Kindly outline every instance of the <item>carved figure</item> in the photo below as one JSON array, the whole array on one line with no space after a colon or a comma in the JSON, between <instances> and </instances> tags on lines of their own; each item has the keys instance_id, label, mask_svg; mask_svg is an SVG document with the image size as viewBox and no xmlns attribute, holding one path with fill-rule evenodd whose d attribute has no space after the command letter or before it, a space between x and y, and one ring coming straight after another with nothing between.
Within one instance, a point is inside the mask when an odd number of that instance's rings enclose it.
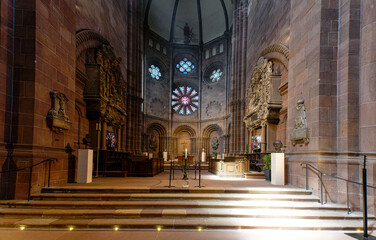
<instances>
[{"instance_id":1,"label":"carved figure","mask_svg":"<svg viewBox=\"0 0 376 240\"><path fill-rule=\"evenodd\" d=\"M283 146L282 142L279 140L275 140L273 143L274 149L275 147L275 152L279 153L282 152L281 149Z\"/></svg>"},{"instance_id":2,"label":"carved figure","mask_svg":"<svg viewBox=\"0 0 376 240\"><path fill-rule=\"evenodd\" d=\"M294 146L298 143L305 142L303 143L308 144L310 140L309 137L309 131L307 122L305 108L304 101L305 100L299 99L297 103L297 108L296 106L297 111L295 119L294 128L290 136L293 146Z\"/></svg>"},{"instance_id":3,"label":"carved figure","mask_svg":"<svg viewBox=\"0 0 376 240\"><path fill-rule=\"evenodd\" d=\"M217 137L213 137L211 141L211 145L213 149L213 150L217 150L219 145L219 139Z\"/></svg>"},{"instance_id":4,"label":"carved figure","mask_svg":"<svg viewBox=\"0 0 376 240\"><path fill-rule=\"evenodd\" d=\"M191 41L193 34L192 28L189 27L188 22L187 24L186 22L184 27L179 26L177 26L183 30L184 38L184 42L185 44L189 44Z\"/></svg>"},{"instance_id":5,"label":"carved figure","mask_svg":"<svg viewBox=\"0 0 376 240\"><path fill-rule=\"evenodd\" d=\"M150 141L149 145L150 149L155 150L157 147L157 139L155 135L152 135Z\"/></svg>"}]
</instances>

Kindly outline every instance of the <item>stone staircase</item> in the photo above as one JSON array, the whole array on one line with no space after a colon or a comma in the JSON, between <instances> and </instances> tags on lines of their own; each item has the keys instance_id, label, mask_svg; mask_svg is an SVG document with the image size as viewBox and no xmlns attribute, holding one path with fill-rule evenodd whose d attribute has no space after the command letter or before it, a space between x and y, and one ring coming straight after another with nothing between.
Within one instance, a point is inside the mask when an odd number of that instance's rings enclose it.
<instances>
[{"instance_id":1,"label":"stone staircase","mask_svg":"<svg viewBox=\"0 0 376 240\"><path fill-rule=\"evenodd\" d=\"M98 187L76 187L58 187L44 188L40 194L34 194L31 201L0 201L0 228L54 229L79 229L83 230L124 229L199 229L273 229L306 230L357 230L362 228L362 214L357 212L347 215L345 206L333 204L320 205L318 198L309 191L291 188L251 188L247 189L183 188L120 188ZM372 215L369 222L371 227L375 222Z\"/></svg>"}]
</instances>

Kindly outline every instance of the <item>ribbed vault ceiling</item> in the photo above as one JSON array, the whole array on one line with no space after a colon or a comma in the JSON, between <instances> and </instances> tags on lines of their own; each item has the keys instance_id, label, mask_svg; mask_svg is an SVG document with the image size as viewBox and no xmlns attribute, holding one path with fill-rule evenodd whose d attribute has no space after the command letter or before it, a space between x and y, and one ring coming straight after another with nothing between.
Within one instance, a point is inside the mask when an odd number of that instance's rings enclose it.
<instances>
[{"instance_id":1,"label":"ribbed vault ceiling","mask_svg":"<svg viewBox=\"0 0 376 240\"><path fill-rule=\"evenodd\" d=\"M171 41L175 43L184 43L184 27L187 22L192 32L192 38L189 44L198 45L202 40L202 43L206 43L224 34L224 32L230 28L232 24L233 5L231 0L144 0L145 12L145 20L151 30L168 41Z\"/></svg>"}]
</instances>

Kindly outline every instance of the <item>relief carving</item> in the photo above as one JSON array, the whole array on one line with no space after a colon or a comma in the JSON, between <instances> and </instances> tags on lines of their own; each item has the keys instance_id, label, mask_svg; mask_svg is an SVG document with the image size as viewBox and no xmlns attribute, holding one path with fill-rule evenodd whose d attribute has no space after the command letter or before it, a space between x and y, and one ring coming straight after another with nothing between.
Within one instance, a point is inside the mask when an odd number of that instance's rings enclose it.
<instances>
[{"instance_id":1,"label":"relief carving","mask_svg":"<svg viewBox=\"0 0 376 240\"><path fill-rule=\"evenodd\" d=\"M214 117L219 115L222 109L222 108L221 104L217 101L212 101L207 105L206 109L206 113L208 117Z\"/></svg>"},{"instance_id":2,"label":"relief carving","mask_svg":"<svg viewBox=\"0 0 376 240\"><path fill-rule=\"evenodd\" d=\"M68 101L67 97L62 93L56 91L52 91L51 93L50 91L51 101L51 108L48 113L47 116L47 123L53 132L60 133L64 130L68 130L70 129L72 124L69 119L69 118L66 113L66 105Z\"/></svg>"},{"instance_id":3,"label":"relief carving","mask_svg":"<svg viewBox=\"0 0 376 240\"><path fill-rule=\"evenodd\" d=\"M158 145L157 139L155 135L152 135L150 139L149 146L150 149L155 150L157 149L157 145Z\"/></svg>"},{"instance_id":4,"label":"relief carving","mask_svg":"<svg viewBox=\"0 0 376 240\"><path fill-rule=\"evenodd\" d=\"M300 98L297 103L297 113L295 119L294 128L290 136L291 142L292 140L292 145L294 146L298 143L303 143L308 144L310 140L309 137L309 131L306 116L304 101Z\"/></svg>"},{"instance_id":5,"label":"relief carving","mask_svg":"<svg viewBox=\"0 0 376 240\"><path fill-rule=\"evenodd\" d=\"M246 116L243 120L248 128L255 128L266 124L267 119L269 114L269 106L271 91L271 86L270 77L272 73L272 63L263 57L260 57L257 64L254 68L252 77L250 82L250 86L247 90L246 103Z\"/></svg>"},{"instance_id":6,"label":"relief carving","mask_svg":"<svg viewBox=\"0 0 376 240\"><path fill-rule=\"evenodd\" d=\"M217 150L219 146L219 141L218 137L213 137L211 141L211 146L213 150Z\"/></svg>"},{"instance_id":7,"label":"relief carving","mask_svg":"<svg viewBox=\"0 0 376 240\"><path fill-rule=\"evenodd\" d=\"M151 102L151 112L153 115L162 117L166 112L166 106L161 99L157 98L153 98Z\"/></svg>"},{"instance_id":8,"label":"relief carving","mask_svg":"<svg viewBox=\"0 0 376 240\"><path fill-rule=\"evenodd\" d=\"M114 126L120 126L124 124L126 113L126 96L127 88L120 69L121 57L118 58L114 55L112 47L108 45L102 45L100 49L97 50L95 57L95 63L89 64L86 65L86 73L89 80L86 85L84 95L87 106L89 119L96 119L101 118L107 123Z\"/></svg>"}]
</instances>

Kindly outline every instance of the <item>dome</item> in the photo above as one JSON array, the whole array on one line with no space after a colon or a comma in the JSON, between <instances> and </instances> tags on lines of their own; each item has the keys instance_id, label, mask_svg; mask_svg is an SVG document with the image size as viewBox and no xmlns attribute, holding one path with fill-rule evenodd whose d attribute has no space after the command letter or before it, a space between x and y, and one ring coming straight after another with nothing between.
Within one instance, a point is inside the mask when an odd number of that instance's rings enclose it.
<instances>
[{"instance_id":1,"label":"dome","mask_svg":"<svg viewBox=\"0 0 376 240\"><path fill-rule=\"evenodd\" d=\"M198 45L200 42L200 36L202 36L202 43L206 43L223 35L230 28L232 23L233 7L232 0L144 0L145 5L145 23L148 25L149 29L168 41L171 41L175 43L182 43L194 45Z\"/></svg>"}]
</instances>

